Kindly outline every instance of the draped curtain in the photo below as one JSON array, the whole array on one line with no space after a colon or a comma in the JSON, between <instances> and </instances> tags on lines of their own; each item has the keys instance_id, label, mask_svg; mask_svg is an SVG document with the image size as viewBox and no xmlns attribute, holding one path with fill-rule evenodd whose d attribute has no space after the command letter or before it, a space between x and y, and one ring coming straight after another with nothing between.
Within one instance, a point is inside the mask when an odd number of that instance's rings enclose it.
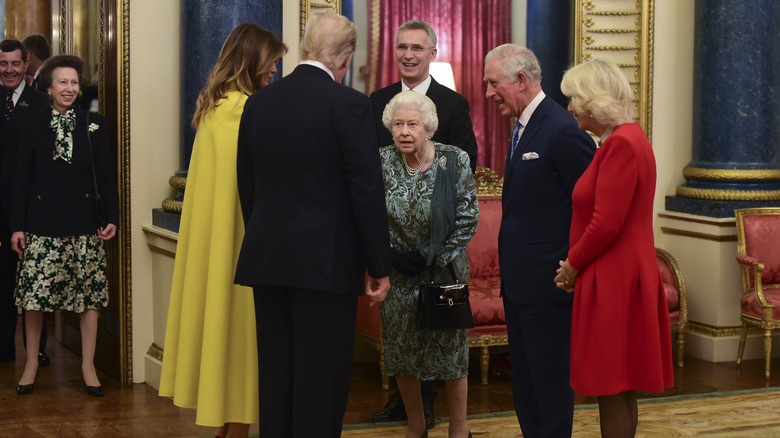
<instances>
[{"instance_id":1,"label":"draped curtain","mask_svg":"<svg viewBox=\"0 0 780 438\"><path fill-rule=\"evenodd\" d=\"M400 25L412 19L423 20L432 26L438 38L436 61L451 63L457 90L469 101L473 126L479 149L477 164L493 169L502 176L511 130L509 120L501 116L495 103L486 99L483 78L485 55L496 46L509 42L511 38L510 19L510 0L372 0L369 9L370 37L368 56L369 60L369 74L367 80L367 94L400 80L395 57L395 33Z\"/></svg>"}]
</instances>

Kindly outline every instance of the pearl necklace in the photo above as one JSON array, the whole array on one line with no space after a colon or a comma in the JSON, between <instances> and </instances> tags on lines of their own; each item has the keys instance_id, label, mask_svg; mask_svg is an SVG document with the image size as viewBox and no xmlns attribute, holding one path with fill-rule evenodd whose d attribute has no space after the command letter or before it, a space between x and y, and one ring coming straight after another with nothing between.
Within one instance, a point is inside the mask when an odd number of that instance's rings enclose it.
<instances>
[{"instance_id":1,"label":"pearl necklace","mask_svg":"<svg viewBox=\"0 0 780 438\"><path fill-rule=\"evenodd\" d=\"M613 133L614 129L615 128L608 128L602 135L600 138L599 142L599 146L603 145L603 144L608 137Z\"/></svg>"},{"instance_id":2,"label":"pearl necklace","mask_svg":"<svg viewBox=\"0 0 780 438\"><path fill-rule=\"evenodd\" d=\"M407 160L406 155L402 153L402 159L407 173L410 177L416 175L421 172L427 160L429 147L428 149L427 142L428 142L426 139L424 154L419 164L413 169L409 166Z\"/></svg>"}]
</instances>

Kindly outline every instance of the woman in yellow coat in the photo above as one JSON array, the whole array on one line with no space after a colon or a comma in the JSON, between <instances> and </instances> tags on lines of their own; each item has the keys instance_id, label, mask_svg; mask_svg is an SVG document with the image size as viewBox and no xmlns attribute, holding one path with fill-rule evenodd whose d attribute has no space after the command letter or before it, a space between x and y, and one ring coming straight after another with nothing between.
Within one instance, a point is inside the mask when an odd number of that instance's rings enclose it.
<instances>
[{"instance_id":1,"label":"woman in yellow coat","mask_svg":"<svg viewBox=\"0 0 780 438\"><path fill-rule=\"evenodd\" d=\"M279 60L288 48L271 33L253 24L245 23L235 28L224 43L216 65L198 99L193 125L197 130L187 177L172 284L159 395L171 397L177 406L197 409L196 420L197 425L219 427L219 437L247 437L250 424L258 422L258 364L253 296L251 288L233 284L234 271L244 233L244 229L237 189L236 164L238 128L245 102L250 94L269 83Z\"/></svg>"}]
</instances>

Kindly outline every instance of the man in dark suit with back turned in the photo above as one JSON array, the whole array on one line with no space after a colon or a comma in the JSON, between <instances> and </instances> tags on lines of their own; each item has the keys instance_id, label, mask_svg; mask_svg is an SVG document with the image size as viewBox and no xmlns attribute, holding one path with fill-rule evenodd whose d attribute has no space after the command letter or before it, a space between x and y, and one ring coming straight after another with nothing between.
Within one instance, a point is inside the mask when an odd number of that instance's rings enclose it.
<instances>
[{"instance_id":1,"label":"man in dark suit with back turned","mask_svg":"<svg viewBox=\"0 0 780 438\"><path fill-rule=\"evenodd\" d=\"M435 32L428 23L418 20L412 20L401 25L396 32L396 43L395 48L397 64L402 80L374 92L370 96L375 118L379 148L393 144L392 135L382 122L382 116L386 105L394 96L402 91L412 90L428 96L435 103L439 125L432 138L433 141L462 148L469 156L472 173L476 170L477 152L478 148L470 115L469 103L462 95L440 84L429 74L430 64L436 57L437 53ZM407 418L404 405L400 394L397 390L382 410L371 416L371 421L376 422L400 421ZM421 387L427 429L434 427L435 421L433 406L436 396L432 389L433 381L423 381Z\"/></svg>"},{"instance_id":2,"label":"man in dark suit with back turned","mask_svg":"<svg viewBox=\"0 0 780 438\"><path fill-rule=\"evenodd\" d=\"M25 83L25 73L27 66L28 50L16 39L5 39L0 44L0 80L3 86L3 102L0 111L0 362L15 360L15 335L18 316L14 299L15 281L18 256L11 248L10 241L11 232L9 228L17 152L20 142L21 122L30 115L48 108L50 100L46 94L37 91ZM51 362L45 352L47 333L44 323L38 357L39 366L46 366Z\"/></svg>"},{"instance_id":3,"label":"man in dark suit with back turned","mask_svg":"<svg viewBox=\"0 0 780 438\"><path fill-rule=\"evenodd\" d=\"M238 187L246 231L238 262L235 282L254 287L259 361L260 430L263 437L340 437L349 388L358 296L365 292L375 303L383 300L388 290L391 262L383 180L370 104L366 96L339 83L345 75L355 49L357 34L354 25L341 15L316 13L308 22L301 43L301 63L290 75L257 91L247 100L240 124L237 160Z\"/></svg>"},{"instance_id":4,"label":"man in dark suit with back turned","mask_svg":"<svg viewBox=\"0 0 780 438\"><path fill-rule=\"evenodd\" d=\"M575 394L569 385L571 316L573 295L565 293L553 283L559 263L567 255L571 217L571 194L575 183L590 163L595 152L595 143L585 132L580 130L575 119L541 90L541 69L535 55L524 46L505 44L494 49L486 55L484 79L487 85L486 97L496 102L502 115L517 118L506 162L502 200L502 220L499 235L499 255L502 293L507 323L514 405L523 434L527 438L550 437L571 437Z\"/></svg>"},{"instance_id":5,"label":"man in dark suit with back turned","mask_svg":"<svg viewBox=\"0 0 780 438\"><path fill-rule=\"evenodd\" d=\"M476 170L477 144L470 115L469 103L462 95L438 83L429 73L430 64L437 56L437 39L433 29L426 23L417 19L402 24L397 31L395 48L397 64L402 80L372 93L370 97L376 122L377 135L380 147L393 144L392 135L382 122L382 116L385 106L394 96L402 91L411 90L427 95L435 104L439 123L439 127L432 137L433 141L451 145L461 148L469 155L472 172Z\"/></svg>"},{"instance_id":6,"label":"man in dark suit with back turned","mask_svg":"<svg viewBox=\"0 0 780 438\"><path fill-rule=\"evenodd\" d=\"M48 41L44 35L38 33L34 33L27 36L22 40L22 44L27 48L29 56L25 75L28 83L35 89L42 92L48 92L41 83L40 76L40 70L43 64L51 56L51 50Z\"/></svg>"}]
</instances>

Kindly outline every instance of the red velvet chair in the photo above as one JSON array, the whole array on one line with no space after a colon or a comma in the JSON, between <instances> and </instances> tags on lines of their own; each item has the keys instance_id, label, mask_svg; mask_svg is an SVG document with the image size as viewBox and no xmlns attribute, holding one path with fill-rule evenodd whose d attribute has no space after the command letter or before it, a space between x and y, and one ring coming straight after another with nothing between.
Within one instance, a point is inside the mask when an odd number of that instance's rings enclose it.
<instances>
[{"instance_id":1,"label":"red velvet chair","mask_svg":"<svg viewBox=\"0 0 780 438\"><path fill-rule=\"evenodd\" d=\"M738 252L736 258L741 270L742 284L741 314L742 326L737 361L737 365L741 364L749 326L756 326L764 331L765 377L770 378L770 362L773 330L780 327L780 208L752 208L735 210L738 244Z\"/></svg>"},{"instance_id":2,"label":"red velvet chair","mask_svg":"<svg viewBox=\"0 0 780 438\"><path fill-rule=\"evenodd\" d=\"M677 346L677 363L678 367L684 367L684 335L687 330L688 314L686 286L682 274L676 261L668 252L660 248L656 248L657 259L667 300L669 311L669 316L672 334Z\"/></svg>"}]
</instances>

